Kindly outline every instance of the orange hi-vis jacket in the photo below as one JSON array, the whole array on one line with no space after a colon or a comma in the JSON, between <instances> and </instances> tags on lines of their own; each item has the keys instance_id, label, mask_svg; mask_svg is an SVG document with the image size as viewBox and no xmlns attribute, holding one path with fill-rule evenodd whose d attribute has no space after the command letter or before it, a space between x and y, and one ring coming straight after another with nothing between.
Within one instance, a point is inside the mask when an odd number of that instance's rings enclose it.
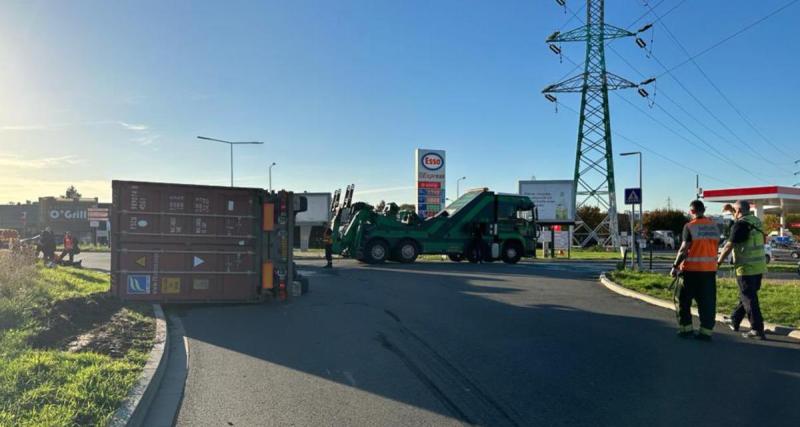
<instances>
[{"instance_id":1,"label":"orange hi-vis jacket","mask_svg":"<svg viewBox=\"0 0 800 427\"><path fill-rule=\"evenodd\" d=\"M688 251L688 255L681 265L681 270L685 271L708 272L716 272L718 267L717 262L718 248L720 237L720 232L716 224L710 219L703 217L692 220L689 222L688 226L691 237L691 245Z\"/></svg>"}]
</instances>

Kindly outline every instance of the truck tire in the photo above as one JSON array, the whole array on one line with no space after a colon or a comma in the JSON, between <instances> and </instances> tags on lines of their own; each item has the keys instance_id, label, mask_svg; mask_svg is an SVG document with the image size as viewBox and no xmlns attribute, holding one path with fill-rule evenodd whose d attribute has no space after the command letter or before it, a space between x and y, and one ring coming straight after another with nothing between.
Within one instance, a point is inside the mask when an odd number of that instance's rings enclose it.
<instances>
[{"instance_id":1,"label":"truck tire","mask_svg":"<svg viewBox=\"0 0 800 427\"><path fill-rule=\"evenodd\" d=\"M449 259L454 262L460 262L464 260L464 255L460 253L451 253L447 255Z\"/></svg>"},{"instance_id":2,"label":"truck tire","mask_svg":"<svg viewBox=\"0 0 800 427\"><path fill-rule=\"evenodd\" d=\"M503 262L510 264L516 264L521 259L523 250L521 244L515 240L511 240L504 243L501 255Z\"/></svg>"},{"instance_id":3,"label":"truck tire","mask_svg":"<svg viewBox=\"0 0 800 427\"><path fill-rule=\"evenodd\" d=\"M399 242L396 246L395 250L394 259L401 263L413 263L417 258L419 254L419 245L414 240L408 239L404 239Z\"/></svg>"},{"instance_id":4,"label":"truck tire","mask_svg":"<svg viewBox=\"0 0 800 427\"><path fill-rule=\"evenodd\" d=\"M467 261L474 264L487 259L491 259L491 255L489 246L485 242L481 241L478 244L480 245L480 249L476 248L476 242L472 240L465 245L464 255ZM479 250L481 255L483 256L479 256Z\"/></svg>"},{"instance_id":5,"label":"truck tire","mask_svg":"<svg viewBox=\"0 0 800 427\"><path fill-rule=\"evenodd\" d=\"M364 249L364 260L370 264L377 264L384 263L387 259L389 255L389 248L387 243L381 239L375 239L368 241Z\"/></svg>"}]
</instances>

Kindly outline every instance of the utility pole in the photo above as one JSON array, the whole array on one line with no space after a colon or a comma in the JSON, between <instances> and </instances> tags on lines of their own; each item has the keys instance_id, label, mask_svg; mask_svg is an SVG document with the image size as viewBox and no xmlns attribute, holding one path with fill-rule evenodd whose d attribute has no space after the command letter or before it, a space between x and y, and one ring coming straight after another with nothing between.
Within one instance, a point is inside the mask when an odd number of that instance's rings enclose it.
<instances>
[{"instance_id":1,"label":"utility pole","mask_svg":"<svg viewBox=\"0 0 800 427\"><path fill-rule=\"evenodd\" d=\"M234 165L233 161L234 145L261 145L265 143L258 141L247 141L237 142L229 141L213 138L202 136L197 136L197 139L228 144L230 148L230 173L231 187L235 186L234 185Z\"/></svg>"},{"instance_id":2,"label":"utility pole","mask_svg":"<svg viewBox=\"0 0 800 427\"><path fill-rule=\"evenodd\" d=\"M272 162L269 166L268 168L269 188L270 194L272 191L272 169L275 165L276 167L276 162Z\"/></svg>"},{"instance_id":3,"label":"utility pole","mask_svg":"<svg viewBox=\"0 0 800 427\"><path fill-rule=\"evenodd\" d=\"M467 178L466 176L462 176L462 177L457 179L457 200L460 196L460 183L461 181L466 179Z\"/></svg>"},{"instance_id":4,"label":"utility pole","mask_svg":"<svg viewBox=\"0 0 800 427\"><path fill-rule=\"evenodd\" d=\"M576 208L588 205L595 205L607 211L606 217L593 230L580 218L576 218L575 242L582 246L594 239L601 244L619 247L619 232L613 159L608 91L618 89L639 88L639 95L647 96L647 92L641 87L655 80L650 79L638 84L606 71L605 42L612 39L634 36L652 26L646 26L635 33L604 23L604 0L586 0L586 24L580 27L563 33L557 31L549 36L546 41L552 51L560 53L561 49L558 45L563 42L586 42L584 72L561 82L550 85L542 90L548 100L556 103L555 93L581 92L581 103L574 176ZM558 0L559 5L564 5L566 0Z\"/></svg>"}]
</instances>

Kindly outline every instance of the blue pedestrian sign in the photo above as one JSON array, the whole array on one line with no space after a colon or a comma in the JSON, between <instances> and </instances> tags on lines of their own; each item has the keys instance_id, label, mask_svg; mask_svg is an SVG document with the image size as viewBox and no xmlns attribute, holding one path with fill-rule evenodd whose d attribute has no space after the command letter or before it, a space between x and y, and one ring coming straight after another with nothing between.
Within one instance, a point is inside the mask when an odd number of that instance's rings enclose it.
<instances>
[{"instance_id":1,"label":"blue pedestrian sign","mask_svg":"<svg viewBox=\"0 0 800 427\"><path fill-rule=\"evenodd\" d=\"M641 204L642 198L641 188L629 188L624 190L625 204L631 204L629 205L637 204Z\"/></svg>"}]
</instances>

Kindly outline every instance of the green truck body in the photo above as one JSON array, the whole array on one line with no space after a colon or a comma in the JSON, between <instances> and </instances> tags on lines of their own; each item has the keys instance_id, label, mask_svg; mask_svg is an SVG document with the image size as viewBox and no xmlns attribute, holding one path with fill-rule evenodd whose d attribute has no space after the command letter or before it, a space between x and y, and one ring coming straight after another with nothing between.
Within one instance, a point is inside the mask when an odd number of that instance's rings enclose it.
<instances>
[{"instance_id":1,"label":"green truck body","mask_svg":"<svg viewBox=\"0 0 800 427\"><path fill-rule=\"evenodd\" d=\"M467 260L471 262L502 260L508 263L517 263L521 257L534 255L538 230L535 220L534 204L528 197L510 194L500 194L483 189L471 191L463 195L434 217L422 221L414 211L401 210L393 203L380 210L366 203L351 204L352 188L348 187L343 204L339 206L339 191L335 193L332 208L334 213L332 227L333 253L371 263L379 263L389 260L407 263L414 262L419 254L437 254L448 255L452 261Z\"/></svg>"}]
</instances>

